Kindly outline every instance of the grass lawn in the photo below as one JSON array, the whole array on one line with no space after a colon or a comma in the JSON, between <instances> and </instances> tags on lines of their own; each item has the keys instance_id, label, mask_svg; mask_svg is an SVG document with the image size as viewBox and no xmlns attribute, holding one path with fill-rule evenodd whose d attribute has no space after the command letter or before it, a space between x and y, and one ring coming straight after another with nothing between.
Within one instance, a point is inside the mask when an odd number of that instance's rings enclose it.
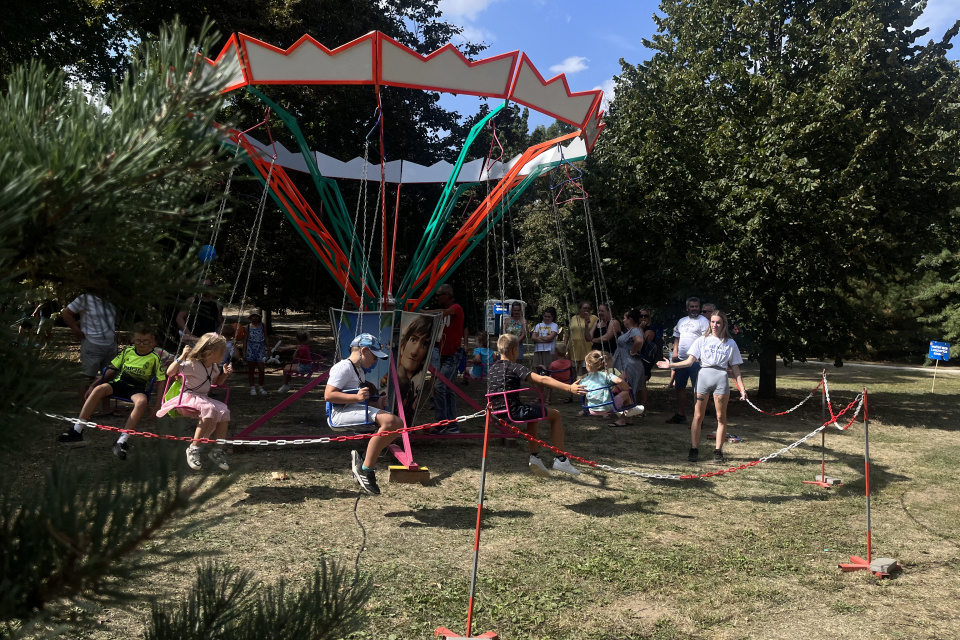
<instances>
[{"instance_id":1,"label":"grass lawn","mask_svg":"<svg viewBox=\"0 0 960 640\"><path fill-rule=\"evenodd\" d=\"M960 377L942 370L931 393L931 370L829 366L827 373L835 408L847 405L865 385L869 389L873 555L898 558L905 571L884 581L865 572L843 573L836 567L852 554L866 556L863 423L825 433L827 474L842 479L843 485L828 491L802 482L820 473L820 436L766 463L718 478L685 481L647 480L581 468L583 475L542 480L529 473L525 446L495 444L489 454L474 633L495 630L503 639L858 638L956 638L960 614L960 501L957 497L960 439L957 400ZM364 538L353 511L366 529L358 567L375 582L367 629L353 638L431 638L439 625L463 632L470 579L481 452L481 440L414 442L415 460L431 469L433 481L425 486L388 483L385 456L380 463L382 496L360 498L348 469L350 444L265 447L229 456L236 481L207 511L218 519L162 549L147 544L146 553L191 549L256 572L259 579L308 579L319 558L333 558L352 567ZM628 429L613 429L601 418L575 418L577 404L554 404L563 413L568 450L604 464L653 473L714 472L709 440L701 440L701 464L687 463L688 429L663 422L674 412L674 398L662 371L651 379L649 413ZM725 446L730 467L757 459L787 446L820 426L820 395L785 417L763 416L741 402L731 402L729 432L743 439ZM63 449L53 439L63 425L50 421L39 455L22 461L17 472L24 483L39 479L51 461L69 458L87 465L120 465L109 453L112 433L90 433L83 448ZM100 639L139 637L150 610L146 603L119 609L81 611L78 637ZM327 435L319 390L293 405L258 433ZM780 411L796 405L818 384L820 366L797 364L780 368L778 400L755 402L765 410ZM140 578L134 588L161 598L178 598L193 578L195 559ZM280 401L277 394L250 398L240 377L231 402L237 431ZM173 443L137 439L129 464ZM165 433L188 434L192 425L161 420L148 427ZM756 390L756 366L743 367L748 390ZM461 425L465 430L482 431L481 419ZM66 394L54 409L74 411ZM485 391L476 383L464 390L478 398ZM706 418L704 433L715 431L715 418ZM281 378L272 376L266 387L276 391ZM290 476L284 482L271 479L278 470ZM106 418L104 424L121 425L122 418ZM433 420L424 410L418 422Z\"/></svg>"}]
</instances>

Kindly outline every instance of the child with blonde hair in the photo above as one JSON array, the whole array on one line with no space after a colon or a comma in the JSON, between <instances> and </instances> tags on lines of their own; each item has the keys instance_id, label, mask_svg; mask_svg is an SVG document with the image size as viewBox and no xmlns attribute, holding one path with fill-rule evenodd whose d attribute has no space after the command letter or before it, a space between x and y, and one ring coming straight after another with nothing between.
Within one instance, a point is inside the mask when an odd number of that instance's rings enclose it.
<instances>
[{"instance_id":1,"label":"child with blonde hair","mask_svg":"<svg viewBox=\"0 0 960 640\"><path fill-rule=\"evenodd\" d=\"M619 427L627 426L627 416L643 412L643 406L635 405L638 409L623 410L633 404L628 383L605 367L605 355L597 349L588 353L585 358L585 365L588 373L577 382L587 389L586 402L590 415L603 415L611 411L618 414L617 420L608 426ZM611 394L613 398L613 405L609 405Z\"/></svg>"},{"instance_id":2,"label":"child with blonde hair","mask_svg":"<svg viewBox=\"0 0 960 640\"><path fill-rule=\"evenodd\" d=\"M168 379L182 373L182 393L176 393L162 404L157 416L162 417L172 410L200 417L194 436L194 442L187 448L186 455L189 466L196 471L202 468L201 449L198 440L211 438L221 440L226 437L230 419L230 411L226 404L208 396L211 385L222 385L233 371L232 364L220 365L226 352L226 338L215 333L205 333L193 347L185 345L180 356L171 363L166 372ZM223 471L229 470L222 444L216 444L209 453L210 459Z\"/></svg>"},{"instance_id":3,"label":"child with blonde hair","mask_svg":"<svg viewBox=\"0 0 960 640\"><path fill-rule=\"evenodd\" d=\"M497 346L500 353L500 359L491 365L488 374L488 393L507 392L522 389L526 381L575 394L584 394L583 388L577 384L564 384L550 377L537 374L516 362L519 355L519 341L516 335L502 334L498 340ZM512 421L525 423L528 434L534 438L538 438L538 422L545 419L550 423L552 441L554 446L562 450L564 446L564 434L561 414L556 409L524 404L514 393L491 397L491 404L494 411L507 410L507 415ZM550 477L549 472L539 457L540 445L531 440L529 444L529 467L534 474L543 477ZM564 454L555 456L552 468L574 476L581 474Z\"/></svg>"}]
</instances>

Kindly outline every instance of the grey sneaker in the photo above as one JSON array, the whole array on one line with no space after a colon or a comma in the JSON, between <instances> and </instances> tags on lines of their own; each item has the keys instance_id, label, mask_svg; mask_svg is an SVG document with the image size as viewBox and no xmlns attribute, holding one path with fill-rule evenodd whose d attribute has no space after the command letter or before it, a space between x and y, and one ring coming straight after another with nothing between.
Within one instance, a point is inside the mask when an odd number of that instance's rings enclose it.
<instances>
[{"instance_id":1,"label":"grey sneaker","mask_svg":"<svg viewBox=\"0 0 960 640\"><path fill-rule=\"evenodd\" d=\"M362 490L371 495L380 495L381 492L377 483L374 470L364 471L362 464L362 460L357 450L351 451L351 469L355 480Z\"/></svg>"},{"instance_id":2,"label":"grey sneaker","mask_svg":"<svg viewBox=\"0 0 960 640\"><path fill-rule=\"evenodd\" d=\"M229 465L226 459L224 449L216 447L211 449L208 455L211 460L223 471L229 471Z\"/></svg>"},{"instance_id":3,"label":"grey sneaker","mask_svg":"<svg viewBox=\"0 0 960 640\"><path fill-rule=\"evenodd\" d=\"M699 458L699 453L697 448L690 448L688 456L688 461L693 462L698 462Z\"/></svg>"},{"instance_id":4,"label":"grey sneaker","mask_svg":"<svg viewBox=\"0 0 960 640\"><path fill-rule=\"evenodd\" d=\"M202 463L201 450L197 447L192 446L187 448L186 453L187 462L191 469L196 470L202 469Z\"/></svg>"},{"instance_id":5,"label":"grey sneaker","mask_svg":"<svg viewBox=\"0 0 960 640\"><path fill-rule=\"evenodd\" d=\"M116 442L112 448L112 454L120 460L126 460L128 452L128 446L126 442Z\"/></svg>"},{"instance_id":6,"label":"grey sneaker","mask_svg":"<svg viewBox=\"0 0 960 640\"><path fill-rule=\"evenodd\" d=\"M713 462L716 464L724 464L725 460L722 450L718 449L715 449L713 455Z\"/></svg>"}]
</instances>

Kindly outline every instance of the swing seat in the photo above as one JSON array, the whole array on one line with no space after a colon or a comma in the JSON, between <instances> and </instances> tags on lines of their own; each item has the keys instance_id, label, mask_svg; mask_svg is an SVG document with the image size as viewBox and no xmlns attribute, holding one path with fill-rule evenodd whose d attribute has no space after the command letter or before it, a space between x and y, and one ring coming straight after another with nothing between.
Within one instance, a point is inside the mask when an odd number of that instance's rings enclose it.
<instances>
[{"instance_id":1,"label":"swing seat","mask_svg":"<svg viewBox=\"0 0 960 640\"><path fill-rule=\"evenodd\" d=\"M489 404L494 398L502 398L505 408L491 411L491 415L505 415L508 421L518 424L533 422L538 422L546 418L546 410L542 393L539 388L525 388L514 390L488 393L484 395ZM507 396L510 394L519 394L527 391L534 391L537 393L542 417L535 420L524 419L518 416L514 416L510 408Z\"/></svg>"},{"instance_id":2,"label":"swing seat","mask_svg":"<svg viewBox=\"0 0 960 640\"><path fill-rule=\"evenodd\" d=\"M303 362L298 364L310 364L310 372L306 374L303 374L298 371L293 371L290 375L295 378L300 378L308 380L318 373L322 367L323 361L322 355L317 359L312 359L309 363Z\"/></svg>"},{"instance_id":3,"label":"swing seat","mask_svg":"<svg viewBox=\"0 0 960 640\"><path fill-rule=\"evenodd\" d=\"M167 378L163 396L166 403L172 385L179 382L179 392L176 397L178 402L164 415L171 417L199 418L199 414L194 408L183 405L183 394L185 390L185 378L182 372ZM211 391L215 389L224 389L225 393L224 404L229 404L230 393L230 389L229 385L211 385Z\"/></svg>"},{"instance_id":4,"label":"swing seat","mask_svg":"<svg viewBox=\"0 0 960 640\"><path fill-rule=\"evenodd\" d=\"M587 389L587 394L581 397L581 405L584 410L591 411L598 410L604 407L610 407L606 411L621 412L637 406L631 391L629 404L618 407L616 405L616 393L613 392L618 386L614 384ZM589 404L588 397L589 393L605 390L609 396L609 400L601 403Z\"/></svg>"},{"instance_id":5,"label":"swing seat","mask_svg":"<svg viewBox=\"0 0 960 640\"><path fill-rule=\"evenodd\" d=\"M557 370L549 369L543 369L543 373L540 375L545 375L553 377L561 382L565 382L569 384L572 384L574 380L572 373L574 367L572 365L565 368ZM568 375L566 380L561 380L555 377L553 374L559 374L562 373L567 373L571 375Z\"/></svg>"},{"instance_id":6,"label":"swing seat","mask_svg":"<svg viewBox=\"0 0 960 640\"><path fill-rule=\"evenodd\" d=\"M150 378L146 386L144 391L147 400L147 404L149 405L156 380L156 376ZM130 398L119 395L111 395L107 398L120 402L130 403L134 402ZM106 378L109 367L105 367L101 373L99 384L103 384L107 382Z\"/></svg>"},{"instance_id":7,"label":"swing seat","mask_svg":"<svg viewBox=\"0 0 960 640\"><path fill-rule=\"evenodd\" d=\"M369 399L376 399L372 397L362 402L367 420L363 422L358 422L334 425L332 419L332 412L334 403L328 402L325 403L325 410L327 423L330 428L335 431L350 431L354 433L363 434L374 433L379 429L375 420L370 420L369 403ZM359 389L344 389L342 393L359 393Z\"/></svg>"}]
</instances>

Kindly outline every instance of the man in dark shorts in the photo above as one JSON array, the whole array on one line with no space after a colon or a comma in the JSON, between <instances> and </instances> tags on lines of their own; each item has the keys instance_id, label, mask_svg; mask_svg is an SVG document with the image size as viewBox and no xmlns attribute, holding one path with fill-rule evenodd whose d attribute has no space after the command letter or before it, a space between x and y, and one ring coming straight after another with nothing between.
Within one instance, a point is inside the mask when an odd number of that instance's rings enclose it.
<instances>
[{"instance_id":1,"label":"man in dark shorts","mask_svg":"<svg viewBox=\"0 0 960 640\"><path fill-rule=\"evenodd\" d=\"M584 395L587 391L578 384L568 384L560 382L551 377L537 374L516 362L519 352L519 342L516 335L502 334L497 344L501 358L490 366L488 372L488 394L515 391L527 387L527 381L578 395ZM491 399L493 411L508 411L500 416L517 423L526 423L527 434L538 438L538 422L545 419L550 422L552 445L562 450L564 446L564 437L561 414L555 409L544 410L543 405L528 405L523 403L517 394L494 395ZM530 464L531 472L541 477L551 477L539 456L540 445L529 440ZM576 476L580 473L565 455L559 455L554 458L553 469Z\"/></svg>"}]
</instances>

